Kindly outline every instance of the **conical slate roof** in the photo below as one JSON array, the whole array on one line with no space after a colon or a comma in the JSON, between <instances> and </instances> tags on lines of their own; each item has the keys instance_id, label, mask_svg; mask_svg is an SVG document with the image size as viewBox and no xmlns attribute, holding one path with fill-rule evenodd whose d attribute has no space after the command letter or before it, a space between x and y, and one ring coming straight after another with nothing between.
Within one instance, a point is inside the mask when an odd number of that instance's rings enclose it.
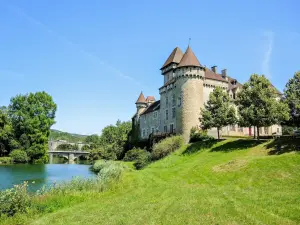
<instances>
[{"instance_id":1,"label":"conical slate roof","mask_svg":"<svg viewBox=\"0 0 300 225\"><path fill-rule=\"evenodd\" d=\"M178 64L182 58L183 57L183 53L179 47L176 47L172 52L162 67L163 68L171 63L173 63L173 62Z\"/></svg>"},{"instance_id":2,"label":"conical slate roof","mask_svg":"<svg viewBox=\"0 0 300 225\"><path fill-rule=\"evenodd\" d=\"M136 104L139 103L146 103L146 100L142 92L141 93L139 97L136 102Z\"/></svg>"},{"instance_id":3,"label":"conical slate roof","mask_svg":"<svg viewBox=\"0 0 300 225\"><path fill-rule=\"evenodd\" d=\"M188 45L188 47L181 60L178 66L178 67L191 66L195 66L202 67L200 63L190 47Z\"/></svg>"}]
</instances>

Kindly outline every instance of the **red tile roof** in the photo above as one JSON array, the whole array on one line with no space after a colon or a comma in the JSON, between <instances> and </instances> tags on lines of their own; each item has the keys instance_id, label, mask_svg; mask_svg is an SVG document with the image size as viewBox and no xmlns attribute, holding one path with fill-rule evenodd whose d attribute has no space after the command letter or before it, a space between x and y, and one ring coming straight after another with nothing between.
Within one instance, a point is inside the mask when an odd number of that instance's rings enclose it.
<instances>
[{"instance_id":1,"label":"red tile roof","mask_svg":"<svg viewBox=\"0 0 300 225\"><path fill-rule=\"evenodd\" d=\"M172 52L166 61L163 65L161 69L162 69L172 63L176 63L178 64L182 58L183 56L183 54L180 48L178 47L176 47Z\"/></svg>"},{"instance_id":2,"label":"red tile roof","mask_svg":"<svg viewBox=\"0 0 300 225\"><path fill-rule=\"evenodd\" d=\"M205 75L206 79L218 80L219 81L228 82L227 80L222 77L223 76L214 72L208 68L205 68Z\"/></svg>"},{"instance_id":3,"label":"red tile roof","mask_svg":"<svg viewBox=\"0 0 300 225\"><path fill-rule=\"evenodd\" d=\"M141 115L147 114L160 109L160 100L157 101L152 104L141 113Z\"/></svg>"},{"instance_id":4,"label":"red tile roof","mask_svg":"<svg viewBox=\"0 0 300 225\"><path fill-rule=\"evenodd\" d=\"M146 102L150 102L153 101L154 102L155 101L155 97L153 96L148 96L147 95Z\"/></svg>"},{"instance_id":5,"label":"red tile roof","mask_svg":"<svg viewBox=\"0 0 300 225\"><path fill-rule=\"evenodd\" d=\"M178 66L178 67L191 66L195 66L202 67L200 63L190 47L188 45L188 47L181 60Z\"/></svg>"},{"instance_id":6,"label":"red tile roof","mask_svg":"<svg viewBox=\"0 0 300 225\"><path fill-rule=\"evenodd\" d=\"M146 100L142 92L141 93L139 97L136 102L136 104L139 103L146 103Z\"/></svg>"}]
</instances>

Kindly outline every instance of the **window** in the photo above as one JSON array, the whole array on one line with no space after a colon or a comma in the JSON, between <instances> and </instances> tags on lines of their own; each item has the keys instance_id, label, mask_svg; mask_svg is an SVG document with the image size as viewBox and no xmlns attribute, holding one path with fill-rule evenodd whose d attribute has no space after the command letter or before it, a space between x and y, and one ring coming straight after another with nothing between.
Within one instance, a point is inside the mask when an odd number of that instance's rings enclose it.
<instances>
[{"instance_id":1,"label":"window","mask_svg":"<svg viewBox=\"0 0 300 225\"><path fill-rule=\"evenodd\" d=\"M164 126L164 132L167 132L167 126Z\"/></svg>"},{"instance_id":2,"label":"window","mask_svg":"<svg viewBox=\"0 0 300 225\"><path fill-rule=\"evenodd\" d=\"M172 110L172 118L175 118L176 116L176 112L175 114L176 110L175 112L175 107L173 107Z\"/></svg>"},{"instance_id":3,"label":"window","mask_svg":"<svg viewBox=\"0 0 300 225\"><path fill-rule=\"evenodd\" d=\"M277 133L281 132L280 131L279 127L278 129L277 127Z\"/></svg>"},{"instance_id":4,"label":"window","mask_svg":"<svg viewBox=\"0 0 300 225\"><path fill-rule=\"evenodd\" d=\"M153 114L153 118L156 119L158 114L156 110Z\"/></svg>"},{"instance_id":5,"label":"window","mask_svg":"<svg viewBox=\"0 0 300 225\"><path fill-rule=\"evenodd\" d=\"M143 129L142 133L142 137L145 137L146 136L145 129Z\"/></svg>"},{"instance_id":6,"label":"window","mask_svg":"<svg viewBox=\"0 0 300 225\"><path fill-rule=\"evenodd\" d=\"M160 132L159 131L157 127L156 129L156 133Z\"/></svg>"},{"instance_id":7,"label":"window","mask_svg":"<svg viewBox=\"0 0 300 225\"><path fill-rule=\"evenodd\" d=\"M148 138L149 135L149 130L148 128L146 134Z\"/></svg>"},{"instance_id":8,"label":"window","mask_svg":"<svg viewBox=\"0 0 300 225\"><path fill-rule=\"evenodd\" d=\"M168 110L166 110L166 120L168 120Z\"/></svg>"},{"instance_id":9,"label":"window","mask_svg":"<svg viewBox=\"0 0 300 225\"><path fill-rule=\"evenodd\" d=\"M182 106L181 105L181 97L178 97L178 107Z\"/></svg>"},{"instance_id":10,"label":"window","mask_svg":"<svg viewBox=\"0 0 300 225\"><path fill-rule=\"evenodd\" d=\"M166 107L168 107L168 96L166 96Z\"/></svg>"},{"instance_id":11,"label":"window","mask_svg":"<svg viewBox=\"0 0 300 225\"><path fill-rule=\"evenodd\" d=\"M265 127L264 130L265 134L268 134L268 127Z\"/></svg>"},{"instance_id":12,"label":"window","mask_svg":"<svg viewBox=\"0 0 300 225\"><path fill-rule=\"evenodd\" d=\"M170 132L173 133L174 131L174 125L172 124L170 124Z\"/></svg>"},{"instance_id":13,"label":"window","mask_svg":"<svg viewBox=\"0 0 300 225\"><path fill-rule=\"evenodd\" d=\"M151 132L153 135L154 131L154 127L152 127Z\"/></svg>"},{"instance_id":14,"label":"window","mask_svg":"<svg viewBox=\"0 0 300 225\"><path fill-rule=\"evenodd\" d=\"M236 129L235 130L235 125L230 125L230 131L235 131Z\"/></svg>"},{"instance_id":15,"label":"window","mask_svg":"<svg viewBox=\"0 0 300 225\"><path fill-rule=\"evenodd\" d=\"M175 93L172 97L172 106L175 106L176 104L176 102Z\"/></svg>"},{"instance_id":16,"label":"window","mask_svg":"<svg viewBox=\"0 0 300 225\"><path fill-rule=\"evenodd\" d=\"M243 127L238 126L238 130L239 132L243 132Z\"/></svg>"}]
</instances>

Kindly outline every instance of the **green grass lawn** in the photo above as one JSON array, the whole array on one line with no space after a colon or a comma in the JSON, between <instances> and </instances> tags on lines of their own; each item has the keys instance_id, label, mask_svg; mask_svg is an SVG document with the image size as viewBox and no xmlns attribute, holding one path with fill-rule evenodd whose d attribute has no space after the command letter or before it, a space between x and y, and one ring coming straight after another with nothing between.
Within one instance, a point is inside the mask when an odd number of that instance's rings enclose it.
<instances>
[{"instance_id":1,"label":"green grass lawn","mask_svg":"<svg viewBox=\"0 0 300 225\"><path fill-rule=\"evenodd\" d=\"M260 142L249 140L228 139L224 141L205 144L198 143L186 146L164 159L156 162L141 171L133 170L126 172L121 182L112 190L101 193L78 204L28 220L28 224L161 224L285 224L300 224L300 153L290 152L277 155L268 154L274 147L269 142Z\"/></svg>"}]
</instances>

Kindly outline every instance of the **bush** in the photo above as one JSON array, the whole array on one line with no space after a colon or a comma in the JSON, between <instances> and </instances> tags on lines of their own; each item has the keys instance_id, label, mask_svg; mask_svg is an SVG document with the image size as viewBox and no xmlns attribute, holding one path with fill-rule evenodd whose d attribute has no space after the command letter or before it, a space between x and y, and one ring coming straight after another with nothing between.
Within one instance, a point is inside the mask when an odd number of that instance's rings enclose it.
<instances>
[{"instance_id":1,"label":"bush","mask_svg":"<svg viewBox=\"0 0 300 225\"><path fill-rule=\"evenodd\" d=\"M0 157L0 164L11 164L12 162L12 158L10 157Z\"/></svg>"},{"instance_id":2,"label":"bush","mask_svg":"<svg viewBox=\"0 0 300 225\"><path fill-rule=\"evenodd\" d=\"M27 182L24 182L24 183L20 185L16 185L12 188L4 191L0 191L0 217L3 213L5 215L12 216L17 213L26 213L31 204L31 199L27 191L27 186L28 186Z\"/></svg>"},{"instance_id":3,"label":"bush","mask_svg":"<svg viewBox=\"0 0 300 225\"><path fill-rule=\"evenodd\" d=\"M106 166L107 162L108 161L102 160L97 160L94 164L91 169L93 169L91 170L97 173Z\"/></svg>"},{"instance_id":4,"label":"bush","mask_svg":"<svg viewBox=\"0 0 300 225\"><path fill-rule=\"evenodd\" d=\"M205 141L212 140L215 138L207 134L207 131L200 130L196 128L192 128L190 134L190 143L201 141Z\"/></svg>"},{"instance_id":5,"label":"bush","mask_svg":"<svg viewBox=\"0 0 300 225\"><path fill-rule=\"evenodd\" d=\"M151 161L151 156L149 152L145 151L143 152L145 153L138 155L138 156L135 161L134 165L137 170L138 168L138 170L143 168L148 165Z\"/></svg>"},{"instance_id":6,"label":"bush","mask_svg":"<svg viewBox=\"0 0 300 225\"><path fill-rule=\"evenodd\" d=\"M22 150L13 150L10 154L11 159L12 157L13 162L20 163L24 163L28 161L28 157L26 152Z\"/></svg>"},{"instance_id":7,"label":"bush","mask_svg":"<svg viewBox=\"0 0 300 225\"><path fill-rule=\"evenodd\" d=\"M138 159L139 157L139 156L147 154L147 151L143 149L139 148L134 148L132 149L127 152L126 153L123 159L125 161L134 161Z\"/></svg>"},{"instance_id":8,"label":"bush","mask_svg":"<svg viewBox=\"0 0 300 225\"><path fill-rule=\"evenodd\" d=\"M173 152L178 149L184 144L184 140L182 136L173 136L168 138L167 138L158 143L153 146L152 157L153 160L157 160L162 158Z\"/></svg>"}]
</instances>

